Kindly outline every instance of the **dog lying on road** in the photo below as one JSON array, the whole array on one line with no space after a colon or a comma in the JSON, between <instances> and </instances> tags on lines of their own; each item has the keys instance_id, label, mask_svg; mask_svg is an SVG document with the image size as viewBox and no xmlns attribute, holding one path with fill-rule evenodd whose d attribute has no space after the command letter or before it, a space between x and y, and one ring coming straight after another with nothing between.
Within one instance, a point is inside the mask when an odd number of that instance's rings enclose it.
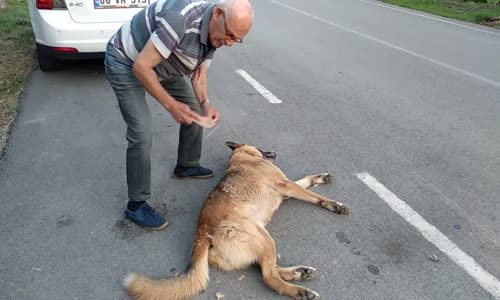
<instances>
[{"instance_id":1,"label":"dog lying on road","mask_svg":"<svg viewBox=\"0 0 500 300\"><path fill-rule=\"evenodd\" d=\"M172 300L191 299L206 289L209 279L209 265L226 271L241 269L255 263L260 264L265 284L279 293L301 300L319 299L319 294L307 288L289 283L286 281L312 279L315 275L315 268L305 266L283 267L277 265L277 252L273 238L265 228L284 199L291 197L316 204L338 214L347 215L350 209L345 205L305 189L311 186L331 182L332 176L327 173L307 176L295 182L288 179L279 168L271 162L277 157L274 152L264 152L254 146L225 142L233 151L226 168L226 174L216 187L210 192L201 210L198 220L196 236L192 248L191 262L185 273L177 278L162 280L153 280L138 274L131 274L125 279L124 284L130 296L138 300Z\"/></svg>"}]
</instances>

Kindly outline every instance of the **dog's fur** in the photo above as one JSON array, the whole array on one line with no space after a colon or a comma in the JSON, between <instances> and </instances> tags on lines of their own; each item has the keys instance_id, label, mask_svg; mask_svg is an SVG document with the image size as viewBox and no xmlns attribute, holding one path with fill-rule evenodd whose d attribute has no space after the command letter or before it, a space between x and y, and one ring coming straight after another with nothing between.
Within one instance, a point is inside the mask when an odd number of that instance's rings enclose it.
<instances>
[{"instance_id":1,"label":"dog's fur","mask_svg":"<svg viewBox=\"0 0 500 300\"><path fill-rule=\"evenodd\" d=\"M225 270L234 270L244 268L254 263L260 264L265 284L279 293L298 299L319 299L319 294L304 287L291 284L285 281L312 279L316 273L314 268L305 266L281 267L277 265L277 252L274 241L265 227L284 199L291 197L313 203L339 214L349 214L349 207L308 190L305 188L332 181L332 176L327 173L308 176L295 182L291 181L271 162L275 157L274 152L264 152L253 146L225 142L233 151L228 163L225 176L209 194L200 212L195 240L192 249L191 263L184 274L176 278L164 280L153 280L139 274L131 274L125 280L124 284L130 296L138 300L172 300L191 299L206 289L209 279L209 265Z\"/></svg>"}]
</instances>

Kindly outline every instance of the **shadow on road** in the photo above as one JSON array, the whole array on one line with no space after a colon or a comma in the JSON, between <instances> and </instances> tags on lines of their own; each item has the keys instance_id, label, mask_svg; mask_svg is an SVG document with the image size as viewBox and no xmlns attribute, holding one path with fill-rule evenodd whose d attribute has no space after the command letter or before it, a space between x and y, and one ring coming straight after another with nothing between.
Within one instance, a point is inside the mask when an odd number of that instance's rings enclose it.
<instances>
[{"instance_id":1,"label":"shadow on road","mask_svg":"<svg viewBox=\"0 0 500 300\"><path fill-rule=\"evenodd\" d=\"M47 73L58 73L65 72L63 73L70 72L85 72L104 73L104 59L79 60L72 60L64 61L63 65L59 69L54 71L46 72ZM37 61L36 63L35 70L39 68Z\"/></svg>"}]
</instances>

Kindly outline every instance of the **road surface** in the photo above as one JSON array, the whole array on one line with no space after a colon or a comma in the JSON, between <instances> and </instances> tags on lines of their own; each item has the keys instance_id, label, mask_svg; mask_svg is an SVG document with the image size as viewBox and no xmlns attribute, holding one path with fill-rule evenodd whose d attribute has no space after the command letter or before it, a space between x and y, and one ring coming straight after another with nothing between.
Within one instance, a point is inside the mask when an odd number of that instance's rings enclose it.
<instances>
[{"instance_id":1,"label":"road surface","mask_svg":"<svg viewBox=\"0 0 500 300\"><path fill-rule=\"evenodd\" d=\"M347 218L293 199L284 203L268 227L277 244L281 266L306 265L318 268L318 278L303 283L326 299L494 299L499 296L500 260L500 63L500 31L386 5L376 1L342 0L329 1L255 0L255 25L243 44L218 51L209 76L211 100L223 116L219 127L205 131L202 163L218 172L213 179L176 181L170 178L176 160L177 126L165 110L149 98L154 119L153 162L153 196L151 203L165 212L171 223L165 231L150 233L137 228L122 217L126 201L125 170L125 129L112 90L103 75L102 62L75 64L57 73L33 71L0 169L0 240L0 299L127 299L119 283L129 272L138 271L158 279L173 276L187 266L197 215L204 198L222 177L230 150L223 145L226 140L252 144L278 153L276 164L292 179L325 171L335 174L335 182L314 190L349 205L353 211ZM226 273L211 269L209 289L198 299L214 299L217 291L229 299L285 299L263 285L258 268ZM236 70L242 70L261 85L257 90ZM260 93L264 88L282 103L272 103Z\"/></svg>"}]
</instances>

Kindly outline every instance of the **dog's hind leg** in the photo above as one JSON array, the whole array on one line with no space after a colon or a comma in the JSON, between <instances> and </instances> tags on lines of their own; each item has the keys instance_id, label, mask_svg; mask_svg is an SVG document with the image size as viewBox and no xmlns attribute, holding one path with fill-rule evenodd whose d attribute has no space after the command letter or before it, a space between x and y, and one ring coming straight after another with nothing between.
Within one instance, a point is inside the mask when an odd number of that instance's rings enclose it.
<instances>
[{"instance_id":1,"label":"dog's hind leg","mask_svg":"<svg viewBox=\"0 0 500 300\"><path fill-rule=\"evenodd\" d=\"M285 197L290 197L320 205L325 208L336 213L345 215L349 214L350 210L347 206L339 202L329 199L326 197L313 192L292 181L288 180L283 181L279 182L274 187Z\"/></svg>"},{"instance_id":2,"label":"dog's hind leg","mask_svg":"<svg viewBox=\"0 0 500 300\"><path fill-rule=\"evenodd\" d=\"M253 244L259 257L259 263L262 271L263 279L266 285L281 294L286 295L295 299L304 300L308 300L319 299L319 294L311 290L301 286L290 284L283 280L280 273L279 268L276 263L277 258L277 254L274 241L266 229L258 225L256 229L260 232L260 236L256 237L258 243ZM287 270L282 268L281 270Z\"/></svg>"}]
</instances>

